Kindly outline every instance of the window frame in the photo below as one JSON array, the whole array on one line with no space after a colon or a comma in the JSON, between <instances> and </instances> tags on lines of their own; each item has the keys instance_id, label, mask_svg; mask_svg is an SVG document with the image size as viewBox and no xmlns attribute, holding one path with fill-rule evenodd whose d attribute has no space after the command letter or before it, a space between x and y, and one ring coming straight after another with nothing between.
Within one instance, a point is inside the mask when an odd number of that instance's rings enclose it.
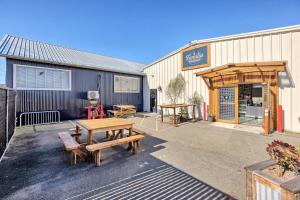
<instances>
[{"instance_id":1,"label":"window frame","mask_svg":"<svg viewBox=\"0 0 300 200\"><path fill-rule=\"evenodd\" d=\"M72 80L72 75L71 70L63 69L52 68L46 67L33 66L29 65L17 64L13 64L13 88L17 90L41 90L58 91L71 91L72 89L72 84L71 86ZM21 87L17 87L17 76L16 78L17 71L17 67L32 68L36 69L40 69L56 71L63 71L68 73L69 74L69 78L68 83L69 81L69 86L66 90L66 88L48 88L47 89L46 84L44 88L37 88ZM26 76L26 80L27 82L27 78ZM45 78L46 80L46 77Z\"/></svg>"},{"instance_id":2,"label":"window frame","mask_svg":"<svg viewBox=\"0 0 300 200\"><path fill-rule=\"evenodd\" d=\"M113 79L113 83L114 89L113 87L114 93L133 93L137 94L140 93L141 88L141 84L140 80L141 81L140 77L136 77L123 75L114 75ZM123 78L123 77L127 78L136 79L138 82L138 87L136 91L124 91L116 90L115 84L116 86L115 81L116 77Z\"/></svg>"}]
</instances>

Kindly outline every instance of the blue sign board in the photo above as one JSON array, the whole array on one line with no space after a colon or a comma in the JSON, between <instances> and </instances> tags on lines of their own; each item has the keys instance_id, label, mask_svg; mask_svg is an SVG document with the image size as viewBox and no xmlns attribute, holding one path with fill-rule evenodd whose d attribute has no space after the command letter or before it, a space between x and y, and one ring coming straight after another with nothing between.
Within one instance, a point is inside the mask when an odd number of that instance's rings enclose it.
<instances>
[{"instance_id":1,"label":"blue sign board","mask_svg":"<svg viewBox=\"0 0 300 200\"><path fill-rule=\"evenodd\" d=\"M209 60L208 56L208 46L203 46L190 50L184 51L183 54L183 69L187 69L188 68L197 66L201 67L203 65L208 65Z\"/></svg>"}]
</instances>

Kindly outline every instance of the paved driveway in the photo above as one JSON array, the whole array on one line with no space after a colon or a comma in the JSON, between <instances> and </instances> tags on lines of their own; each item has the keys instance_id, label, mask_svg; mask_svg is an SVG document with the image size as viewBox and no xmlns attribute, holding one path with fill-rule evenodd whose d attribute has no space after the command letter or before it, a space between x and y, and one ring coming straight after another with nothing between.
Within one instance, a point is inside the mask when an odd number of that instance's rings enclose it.
<instances>
[{"instance_id":1,"label":"paved driveway","mask_svg":"<svg viewBox=\"0 0 300 200\"><path fill-rule=\"evenodd\" d=\"M160 145L168 141L147 135L144 141L141 142L141 147L138 154L134 155L127 151L125 146L121 146L102 151L102 159L101 166L97 167L92 163L85 162L83 161L74 166L69 166L67 154L63 151L63 147L57 136L57 132L65 130L72 125L69 123L62 124L50 126L43 126L18 129L3 159L0 164L0 199L11 199L15 200L26 199L102 199L114 200L127 199L227 199L233 199L230 196L210 185L168 164L153 156L152 153L160 150L165 147ZM106 134L99 134L95 139L99 139ZM86 140L83 136L82 140Z\"/></svg>"},{"instance_id":2,"label":"paved driveway","mask_svg":"<svg viewBox=\"0 0 300 200\"><path fill-rule=\"evenodd\" d=\"M250 126L247 131L241 131L240 126L235 130L231 128L222 128L219 123L217 127L207 122L190 123L174 128L171 126L162 128L157 131L153 127L154 116L143 120L137 118L133 119L139 128L143 129L152 136L168 142L163 144L164 148L158 151L152 153L153 156L189 174L194 177L207 183L239 199L244 199L246 192L246 184L244 167L251 164L265 160L269 158L265 150L267 144L277 139L287 142L294 145L300 144L300 135L296 134L292 135L284 135L272 134L269 136L265 136L249 132L254 129ZM226 123L223 127L229 127ZM156 123L160 124L159 118Z\"/></svg>"},{"instance_id":3,"label":"paved driveway","mask_svg":"<svg viewBox=\"0 0 300 200\"><path fill-rule=\"evenodd\" d=\"M80 162L75 166L68 166L68 157L62 149L62 145L57 136L57 132L72 127L71 123L66 123L50 126L42 126L18 129L0 166L0 198L12 199L148 199L245 199L245 179L244 166L269 158L265 151L265 145L275 139L279 139L295 144L300 142L300 137L274 135L267 137L251 133L217 127L201 122L186 124L176 128L165 124L158 124L150 118L137 117L129 119L135 121L137 127L146 131L147 135L141 146L140 153L133 155L126 151L123 146L105 150L102 155L103 160L100 167L95 167L92 163Z\"/></svg>"}]
</instances>

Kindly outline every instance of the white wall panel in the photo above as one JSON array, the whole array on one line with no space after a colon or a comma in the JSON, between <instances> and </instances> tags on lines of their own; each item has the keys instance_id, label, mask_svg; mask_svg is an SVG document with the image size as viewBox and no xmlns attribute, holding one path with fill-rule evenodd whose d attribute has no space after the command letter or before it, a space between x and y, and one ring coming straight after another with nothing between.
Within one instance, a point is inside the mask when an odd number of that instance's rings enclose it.
<instances>
[{"instance_id":1,"label":"white wall panel","mask_svg":"<svg viewBox=\"0 0 300 200\"><path fill-rule=\"evenodd\" d=\"M271 61L271 38L270 40L271 36L269 35L267 36L263 36L263 61Z\"/></svg>"},{"instance_id":2,"label":"white wall panel","mask_svg":"<svg viewBox=\"0 0 300 200\"><path fill-rule=\"evenodd\" d=\"M255 59L254 59L256 62L263 61L263 46L262 37L260 36L254 38L255 42L254 44L255 46Z\"/></svg>"},{"instance_id":3,"label":"white wall panel","mask_svg":"<svg viewBox=\"0 0 300 200\"><path fill-rule=\"evenodd\" d=\"M291 46L292 53L291 57L292 71L292 77L294 81L294 87L291 91L291 103L290 107L292 108L291 113L291 129L300 132L300 124L298 120L300 116L300 108L299 104L300 96L300 58L299 60L300 54L300 32L296 32L291 34L292 39L292 48Z\"/></svg>"},{"instance_id":4,"label":"white wall panel","mask_svg":"<svg viewBox=\"0 0 300 200\"><path fill-rule=\"evenodd\" d=\"M233 61L235 63L239 63L241 61L240 50L240 40L238 39L236 40L234 40L233 43L233 52L234 56Z\"/></svg>"},{"instance_id":5,"label":"white wall panel","mask_svg":"<svg viewBox=\"0 0 300 200\"><path fill-rule=\"evenodd\" d=\"M247 38L243 39L241 39L240 42L240 48L239 46L240 50L240 62L248 62L248 58L247 43Z\"/></svg>"},{"instance_id":6,"label":"white wall panel","mask_svg":"<svg viewBox=\"0 0 300 200\"><path fill-rule=\"evenodd\" d=\"M234 57L233 44L233 40L229 40L231 41L227 41L227 47L228 53L227 51L228 57L228 63L233 63L234 61Z\"/></svg>"},{"instance_id":7,"label":"white wall panel","mask_svg":"<svg viewBox=\"0 0 300 200\"><path fill-rule=\"evenodd\" d=\"M300 126L297 118L300 116L300 106L296 106L300 99L300 30L292 32L285 32L273 34L249 36L245 38L235 38L219 41L211 42L211 64L210 68L216 67L228 63L253 62L266 61L287 61L287 67L288 73L280 73L279 104L283 105L284 113L284 128L287 130L300 132ZM208 89L204 82L200 77L196 77L194 73L208 68L183 71L181 71L181 53L176 53L152 65L144 70L145 74L147 75L147 79L143 80L148 84L144 84L144 106L145 110L149 111L149 91L145 86L155 90L160 84L162 88L162 92L158 92L158 104L168 103L165 93L165 89L167 85L172 78L175 78L178 73L182 73L186 80L187 84L185 99L187 101L190 96L196 91L202 96L207 103L209 102L209 96ZM149 76L154 74L154 77Z\"/></svg>"},{"instance_id":8,"label":"white wall panel","mask_svg":"<svg viewBox=\"0 0 300 200\"><path fill-rule=\"evenodd\" d=\"M225 42L221 42L221 64L223 65L228 63L228 54L227 45L227 41L223 41Z\"/></svg>"},{"instance_id":9,"label":"white wall panel","mask_svg":"<svg viewBox=\"0 0 300 200\"><path fill-rule=\"evenodd\" d=\"M247 38L247 62L254 62L255 60L255 44L254 44L255 42L253 37L249 37L251 38Z\"/></svg>"},{"instance_id":10,"label":"white wall panel","mask_svg":"<svg viewBox=\"0 0 300 200\"><path fill-rule=\"evenodd\" d=\"M281 47L280 34L275 34L277 35L271 35L271 60L272 60L276 61L281 60Z\"/></svg>"}]
</instances>

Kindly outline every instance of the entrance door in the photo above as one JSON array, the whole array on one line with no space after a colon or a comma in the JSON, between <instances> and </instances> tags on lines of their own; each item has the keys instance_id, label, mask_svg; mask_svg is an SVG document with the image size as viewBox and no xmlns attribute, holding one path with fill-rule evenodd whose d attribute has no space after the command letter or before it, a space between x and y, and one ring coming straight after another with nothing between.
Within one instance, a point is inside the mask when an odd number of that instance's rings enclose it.
<instances>
[{"instance_id":1,"label":"entrance door","mask_svg":"<svg viewBox=\"0 0 300 200\"><path fill-rule=\"evenodd\" d=\"M223 87L219 88L219 118L220 120L229 121L234 121L235 119L235 87Z\"/></svg>"},{"instance_id":2,"label":"entrance door","mask_svg":"<svg viewBox=\"0 0 300 200\"><path fill-rule=\"evenodd\" d=\"M157 89L150 89L150 112L157 112Z\"/></svg>"}]
</instances>

